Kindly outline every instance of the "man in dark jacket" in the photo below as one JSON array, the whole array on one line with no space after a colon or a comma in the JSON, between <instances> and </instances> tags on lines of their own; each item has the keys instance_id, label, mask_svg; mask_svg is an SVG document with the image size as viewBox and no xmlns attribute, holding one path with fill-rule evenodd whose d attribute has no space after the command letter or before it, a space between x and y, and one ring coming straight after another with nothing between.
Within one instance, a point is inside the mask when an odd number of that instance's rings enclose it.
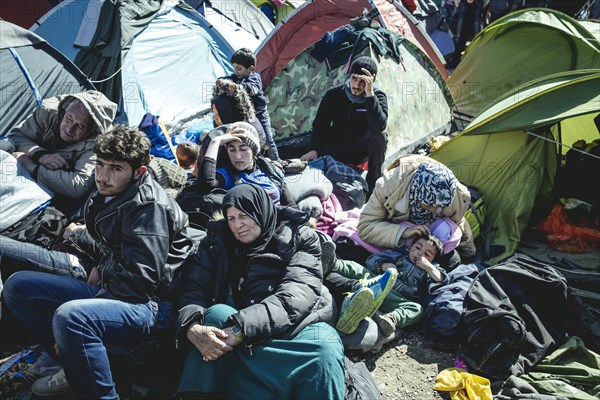
<instances>
[{"instance_id":1,"label":"man in dark jacket","mask_svg":"<svg viewBox=\"0 0 600 400\"><path fill-rule=\"evenodd\" d=\"M337 160L349 164L360 164L368 160L368 172L366 180L369 186L369 191L372 192L375 182L381 175L381 171L387 147L387 135L384 131L387 125L388 111L387 98L385 93L374 86L377 70L377 65L371 58L363 56L356 59L351 65L349 81L328 90L321 102L313 124L313 129L311 141L312 149L301 157L302 160L310 161L322 155L330 155Z\"/></svg>"},{"instance_id":2,"label":"man in dark jacket","mask_svg":"<svg viewBox=\"0 0 600 400\"><path fill-rule=\"evenodd\" d=\"M86 283L75 279L39 272L22 271L16 273L6 281L4 295L7 305L36 337L47 352L61 362L63 369L53 376L40 378L31 386L35 395L48 396L72 390L74 398L117 398L106 351L128 353L169 327L173 318L172 307L166 301L174 288L175 274L193 248L188 232L188 218L179 207L148 174L150 142L145 135L136 129L120 126L98 137L94 149L97 158L95 172L96 189L88 199L84 207L85 226L72 224L66 228L64 235L73 245L96 261Z\"/></svg>"}]
</instances>

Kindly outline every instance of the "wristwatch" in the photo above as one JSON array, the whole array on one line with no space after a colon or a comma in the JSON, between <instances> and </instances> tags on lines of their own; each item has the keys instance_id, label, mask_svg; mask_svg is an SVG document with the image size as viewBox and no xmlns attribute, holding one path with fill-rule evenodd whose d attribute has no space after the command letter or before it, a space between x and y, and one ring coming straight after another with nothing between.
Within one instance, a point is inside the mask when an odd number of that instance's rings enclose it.
<instances>
[{"instance_id":1,"label":"wristwatch","mask_svg":"<svg viewBox=\"0 0 600 400\"><path fill-rule=\"evenodd\" d=\"M239 325L235 324L236 325L231 326L231 331L234 336L239 340L239 342L243 341L243 335L241 327Z\"/></svg>"}]
</instances>

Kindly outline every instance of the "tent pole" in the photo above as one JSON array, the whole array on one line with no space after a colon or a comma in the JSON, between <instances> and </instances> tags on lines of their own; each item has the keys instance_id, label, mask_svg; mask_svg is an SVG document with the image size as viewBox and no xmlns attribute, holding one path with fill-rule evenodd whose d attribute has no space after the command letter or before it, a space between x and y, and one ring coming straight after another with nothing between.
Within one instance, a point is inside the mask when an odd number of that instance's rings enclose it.
<instances>
[{"instance_id":1,"label":"tent pole","mask_svg":"<svg viewBox=\"0 0 600 400\"><path fill-rule=\"evenodd\" d=\"M582 150L570 146L554 140L550 139L547 138L537 134L530 131L526 131L527 134L538 138L547 141L554 143L562 147L564 147L576 151L589 157L595 158L600 160L600 157Z\"/></svg>"}]
</instances>

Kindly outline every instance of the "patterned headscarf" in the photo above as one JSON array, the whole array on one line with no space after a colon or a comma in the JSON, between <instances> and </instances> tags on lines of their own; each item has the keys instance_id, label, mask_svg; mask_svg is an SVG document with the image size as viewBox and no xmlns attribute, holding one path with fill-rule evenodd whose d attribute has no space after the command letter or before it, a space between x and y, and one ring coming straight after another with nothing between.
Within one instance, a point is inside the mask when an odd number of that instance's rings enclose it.
<instances>
[{"instance_id":1,"label":"patterned headscarf","mask_svg":"<svg viewBox=\"0 0 600 400\"><path fill-rule=\"evenodd\" d=\"M421 203L438 208L443 208L449 206L452 202L456 192L457 180L451 171L446 166L423 163L418 168L411 180L409 187L409 211L410 221L416 224L424 224L432 220L435 216L430 212L421 207Z\"/></svg>"}]
</instances>

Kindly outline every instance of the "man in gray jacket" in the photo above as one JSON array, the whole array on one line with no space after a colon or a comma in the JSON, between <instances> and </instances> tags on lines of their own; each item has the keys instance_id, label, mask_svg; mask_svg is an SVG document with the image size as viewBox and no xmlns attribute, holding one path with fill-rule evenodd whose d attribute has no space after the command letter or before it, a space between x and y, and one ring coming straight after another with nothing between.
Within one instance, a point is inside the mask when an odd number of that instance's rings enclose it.
<instances>
[{"instance_id":1,"label":"man in gray jacket","mask_svg":"<svg viewBox=\"0 0 600 400\"><path fill-rule=\"evenodd\" d=\"M9 132L8 136L15 144L14 155L36 181L58 195L74 199L83 199L89 192L93 184L91 177L94 167L95 156L93 152L96 136L110 129L118 107L99 91L87 91L79 93L54 97L44 100L38 108L20 124Z\"/></svg>"}]
</instances>

